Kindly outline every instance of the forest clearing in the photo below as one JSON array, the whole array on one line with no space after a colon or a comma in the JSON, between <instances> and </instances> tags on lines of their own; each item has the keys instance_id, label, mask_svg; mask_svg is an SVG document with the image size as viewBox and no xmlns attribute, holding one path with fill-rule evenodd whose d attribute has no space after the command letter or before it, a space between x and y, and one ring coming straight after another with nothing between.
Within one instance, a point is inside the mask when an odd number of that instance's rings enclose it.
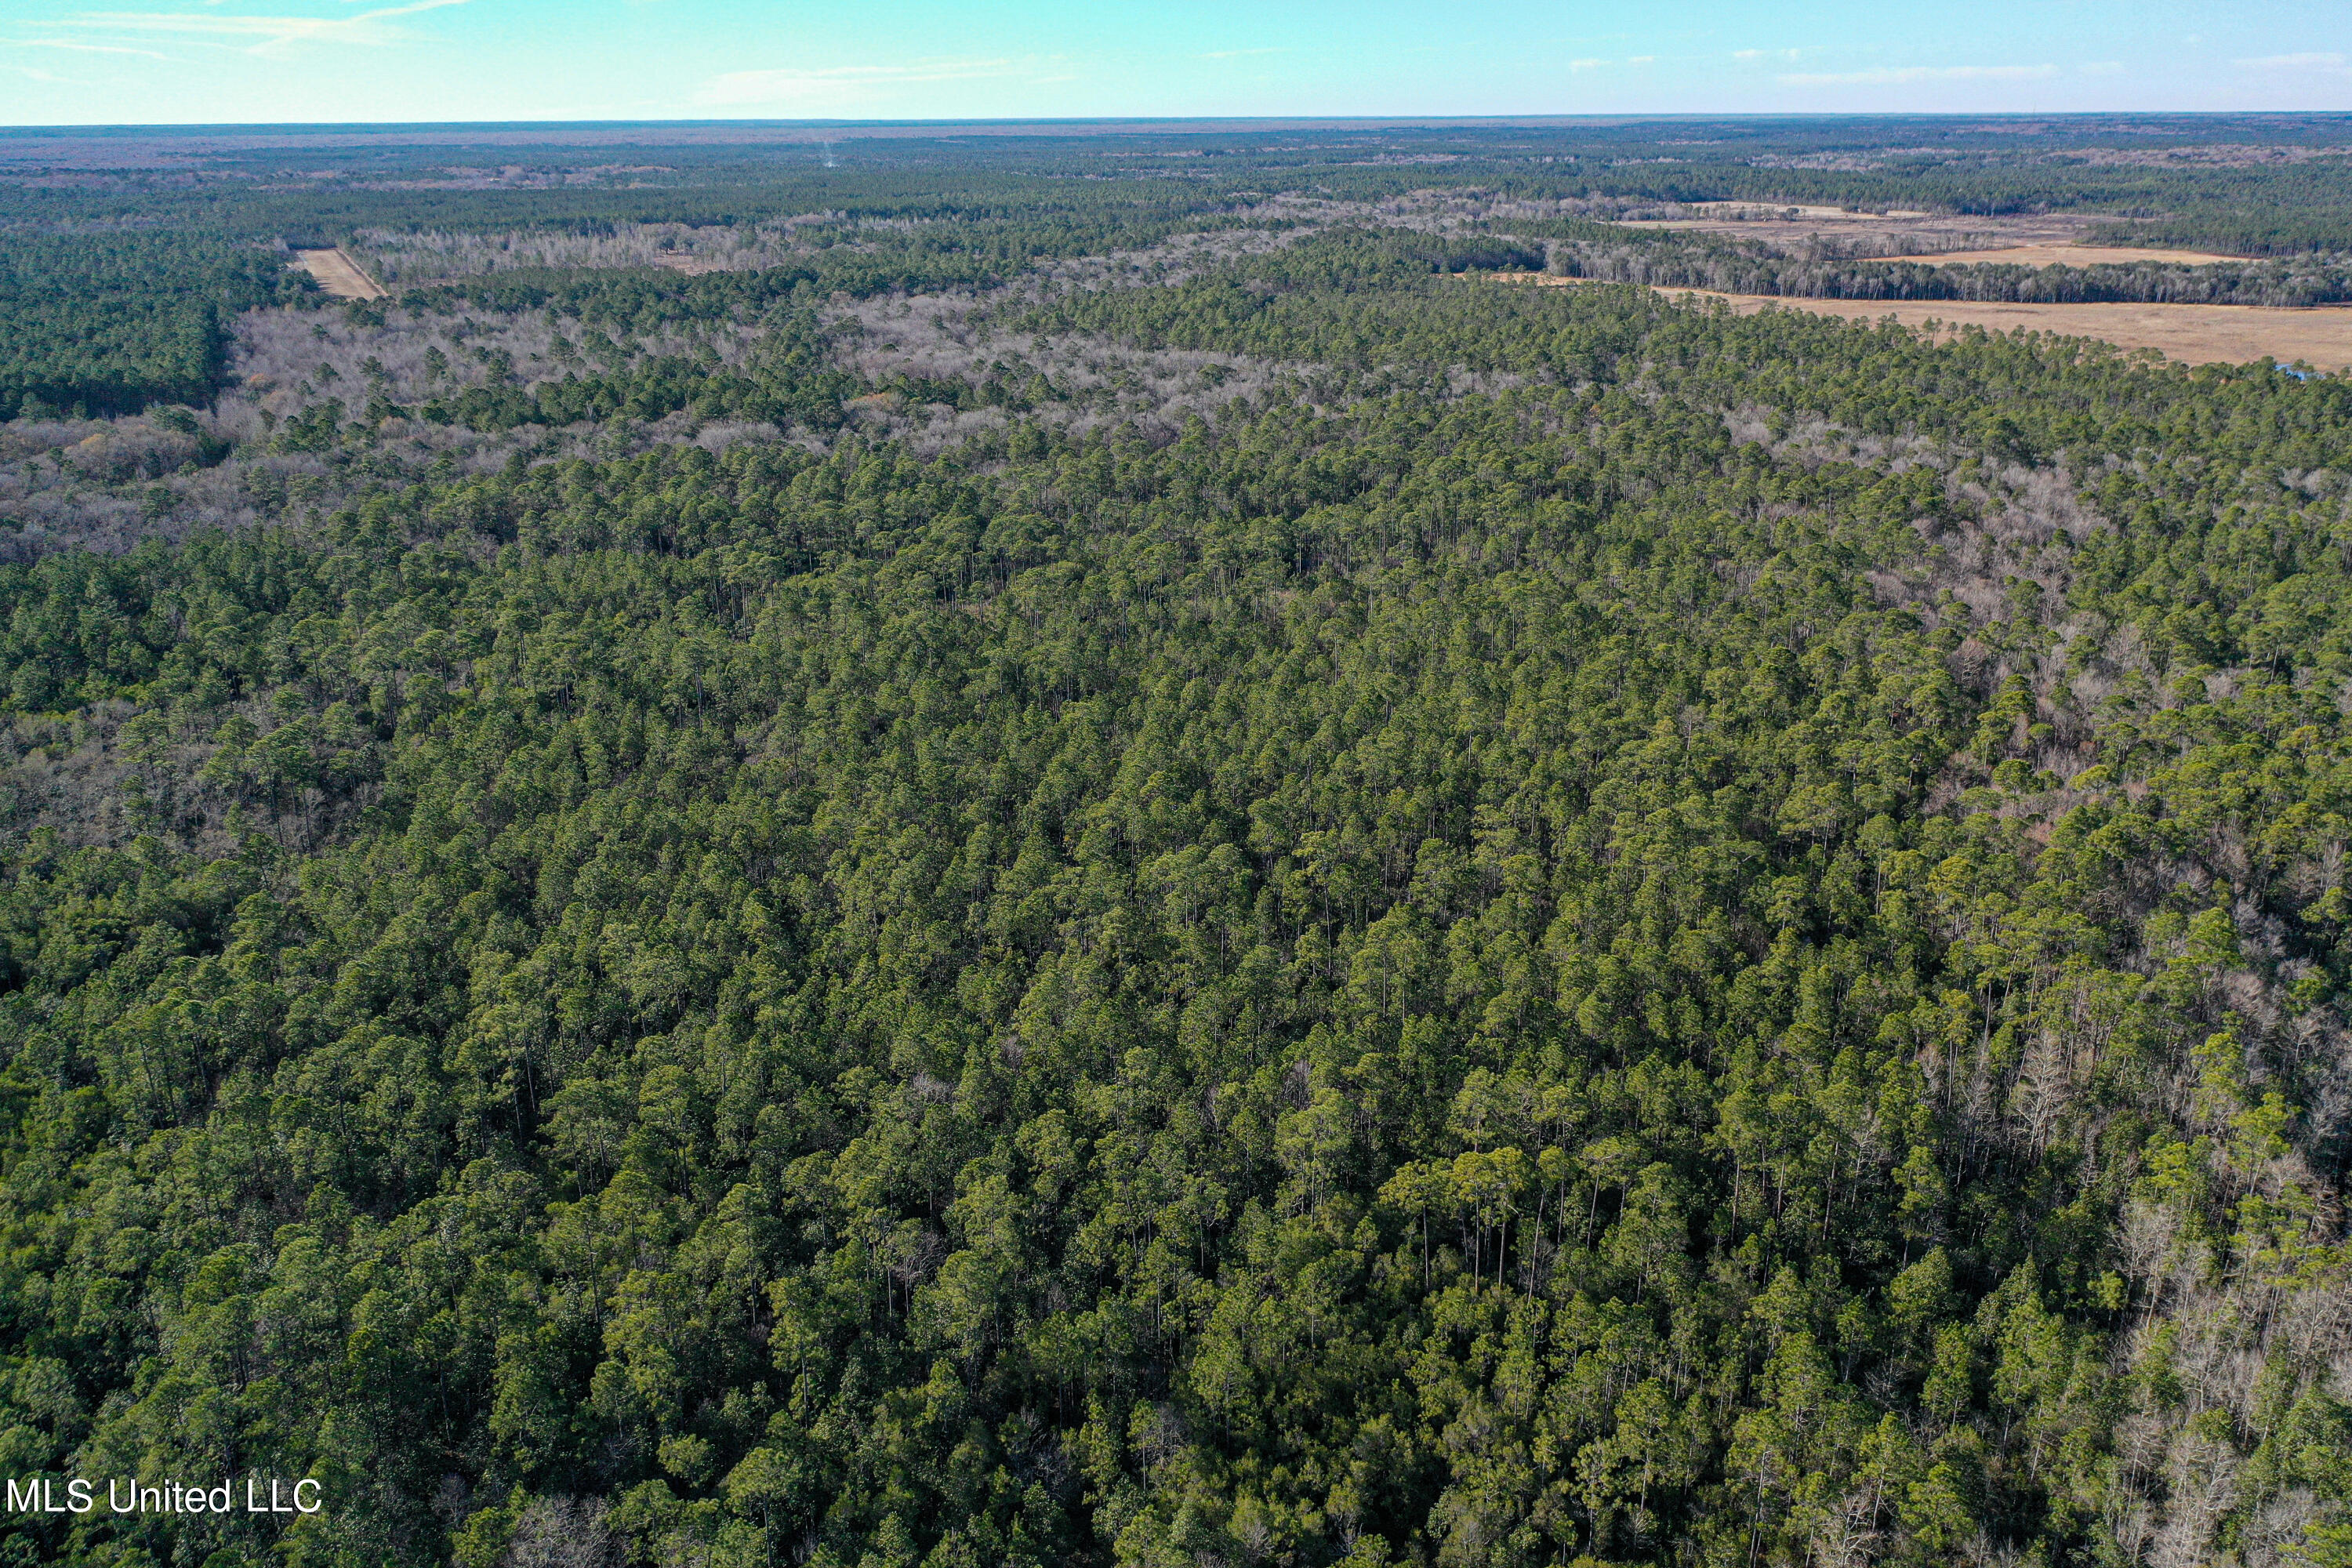
<instances>
[{"instance_id":1,"label":"forest clearing","mask_svg":"<svg viewBox=\"0 0 2352 1568\"><path fill-rule=\"evenodd\" d=\"M1823 237L1890 254L1908 250L1935 253L1939 260L1947 252L2024 246L2067 247L2085 239L2098 220L2082 214L1957 214L1896 209L1885 212L1845 212L1823 208L1769 208L1693 204L1681 207L1676 216L1654 217L1628 215L1603 220L1621 227L1738 237L1772 244L1796 243Z\"/></svg>"},{"instance_id":2,"label":"forest clearing","mask_svg":"<svg viewBox=\"0 0 2352 1568\"><path fill-rule=\"evenodd\" d=\"M2033 243L1966 250L1886 256L1874 259L1935 265L2020 265L2039 268L2056 266L2084 267L2152 262L2189 266L2213 265L2239 261L2245 258L2214 253L2148 247Z\"/></svg>"},{"instance_id":3,"label":"forest clearing","mask_svg":"<svg viewBox=\"0 0 2352 1568\"><path fill-rule=\"evenodd\" d=\"M2249 306L2188 304L1849 300L1747 295L1710 295L1729 300L1736 312L1748 315L1774 305L1820 314L1874 320L1890 317L1909 327L1974 325L1998 331L2026 330L2098 339L2127 349L2152 348L2189 364L2248 363L2267 355L2284 363L2303 362L2323 370L2352 369L2352 308L2274 309Z\"/></svg>"},{"instance_id":4,"label":"forest clearing","mask_svg":"<svg viewBox=\"0 0 2352 1568\"><path fill-rule=\"evenodd\" d=\"M2099 339L2126 349L2151 348L2189 364L2249 363L2267 355L2283 363L2306 363L2321 370L2352 369L2352 308L2275 309L2252 306L2157 303L2065 303L1815 299L1797 296L1745 294L1657 286L1656 291L1669 296L1727 300L1737 314L1748 315L1774 306L1817 314L1875 321L1890 317L1907 327L1976 325L1996 331L2024 330ZM1492 275L1498 281L1533 281L1543 287L1578 285L1591 279L1546 275L1500 273Z\"/></svg>"},{"instance_id":5,"label":"forest clearing","mask_svg":"<svg viewBox=\"0 0 2352 1568\"><path fill-rule=\"evenodd\" d=\"M343 300L374 300L387 298L389 293L339 247L297 250L293 265L310 274L328 295Z\"/></svg>"},{"instance_id":6,"label":"forest clearing","mask_svg":"<svg viewBox=\"0 0 2352 1568\"><path fill-rule=\"evenodd\" d=\"M1819 206L1780 208L1694 203L1680 209L1685 216L1654 218L1628 216L1609 220L1613 226L1740 239L1785 248L1826 243L1843 254L1884 261L1941 265L1974 264L2084 267L2149 262L2197 267L2242 261L2248 258L2221 250L2099 243L2100 217L2081 213L1962 214L1906 210L1845 212Z\"/></svg>"}]
</instances>

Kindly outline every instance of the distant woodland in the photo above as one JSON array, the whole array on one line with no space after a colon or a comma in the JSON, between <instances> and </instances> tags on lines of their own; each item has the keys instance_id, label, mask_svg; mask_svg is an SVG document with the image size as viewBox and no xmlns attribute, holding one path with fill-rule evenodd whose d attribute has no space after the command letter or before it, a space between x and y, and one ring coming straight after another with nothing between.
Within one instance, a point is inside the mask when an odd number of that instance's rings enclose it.
<instances>
[{"instance_id":1,"label":"distant woodland","mask_svg":"<svg viewBox=\"0 0 2352 1568\"><path fill-rule=\"evenodd\" d=\"M168 182L30 135L0 147L0 1477L317 1479L318 1515L15 1515L0 1521L0 1568L845 1568L1664 1565L2352 1568L2352 381L2030 334L1945 333L1675 301L1643 284L1842 297L2326 302L2352 298L2352 123L2281 119L2013 127L1936 121L1064 135L799 144L305 151L219 149ZM1725 200L2074 222L2084 237L2246 257L2082 268L1948 268L1686 226ZM331 242L394 296L337 302L286 261Z\"/></svg>"}]
</instances>

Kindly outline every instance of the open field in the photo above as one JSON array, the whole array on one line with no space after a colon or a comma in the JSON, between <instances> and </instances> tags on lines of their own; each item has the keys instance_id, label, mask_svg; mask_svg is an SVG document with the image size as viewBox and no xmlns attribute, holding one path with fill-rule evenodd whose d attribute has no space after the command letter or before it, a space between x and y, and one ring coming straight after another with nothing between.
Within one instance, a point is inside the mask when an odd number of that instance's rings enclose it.
<instances>
[{"instance_id":1,"label":"open field","mask_svg":"<svg viewBox=\"0 0 2352 1568\"><path fill-rule=\"evenodd\" d=\"M2011 303L1998 302L1847 300L1717 294L1744 315L1770 306L1876 321L1891 316L1906 326L1973 324L2001 332L2021 329L2098 339L2126 348L2153 348L2184 363L2245 363L2268 355L2283 363L2305 362L2326 372L2352 369L2352 308L2280 309L2221 305L2142 303Z\"/></svg>"},{"instance_id":2,"label":"open field","mask_svg":"<svg viewBox=\"0 0 2352 1568\"><path fill-rule=\"evenodd\" d=\"M1833 239L1844 247L1883 254L1931 253L2029 246L2065 247L2082 238L2096 220L2076 214L1985 215L1931 214L1904 210L1885 213L1850 213L1825 208L1699 206L1683 207L1684 212L1706 216L1608 220L1628 228L1711 234L1786 247L1819 239Z\"/></svg>"},{"instance_id":3,"label":"open field","mask_svg":"<svg viewBox=\"0 0 2352 1568\"><path fill-rule=\"evenodd\" d=\"M730 260L722 257L683 252L673 252L655 256L653 265L657 268L688 276L696 276L730 269Z\"/></svg>"},{"instance_id":4,"label":"open field","mask_svg":"<svg viewBox=\"0 0 2352 1568\"><path fill-rule=\"evenodd\" d=\"M1843 207L1808 205L1784 205L1745 201L1721 200L1689 204L1691 209L1738 219L1773 219L1793 215L1797 220L1822 220L1837 222L1877 222L1891 219L1921 219L1932 216L1926 211L1891 208L1884 212L1852 211Z\"/></svg>"},{"instance_id":5,"label":"open field","mask_svg":"<svg viewBox=\"0 0 2352 1568\"><path fill-rule=\"evenodd\" d=\"M2098 339L2126 348L2151 348L2186 363L2247 363L2268 355L2283 363L2303 362L2325 372L2352 370L2352 307L2290 309L2220 305L2143 303L2033 303L1832 300L1783 296L1729 295L1703 290L1660 288L1669 296L1727 300L1743 315L1773 307L1874 321L1891 318L1908 327L1976 325L1998 331L2026 330ZM1540 286L1570 286L1585 279L1523 274L1495 274L1497 280L1534 280Z\"/></svg>"},{"instance_id":6,"label":"open field","mask_svg":"<svg viewBox=\"0 0 2352 1568\"><path fill-rule=\"evenodd\" d=\"M2144 260L2202 266L2244 258L2218 253L2137 247L2104 247L2079 243L2097 219L2080 214L1980 216L1933 215L1920 212L1851 213L1822 207L1776 208L1703 203L1685 209L1708 216L1612 220L1626 227L1710 234L1760 242L1786 248L1822 239L1836 240L1849 255L1866 253L1874 258L1936 264L1987 263L2032 266L2123 264Z\"/></svg>"},{"instance_id":7,"label":"open field","mask_svg":"<svg viewBox=\"0 0 2352 1568\"><path fill-rule=\"evenodd\" d=\"M310 273L326 292L339 299L371 300L388 298L388 291L369 276L340 248L297 250L293 264Z\"/></svg>"},{"instance_id":8,"label":"open field","mask_svg":"<svg viewBox=\"0 0 2352 1568\"><path fill-rule=\"evenodd\" d=\"M2210 265L2245 259L2216 253L2128 247L2103 247L2084 245L2026 244L1990 248L1886 257L1880 259L1942 265L1979 264L2021 265L2029 267L2118 265L2140 262L2166 262L2191 266Z\"/></svg>"}]
</instances>

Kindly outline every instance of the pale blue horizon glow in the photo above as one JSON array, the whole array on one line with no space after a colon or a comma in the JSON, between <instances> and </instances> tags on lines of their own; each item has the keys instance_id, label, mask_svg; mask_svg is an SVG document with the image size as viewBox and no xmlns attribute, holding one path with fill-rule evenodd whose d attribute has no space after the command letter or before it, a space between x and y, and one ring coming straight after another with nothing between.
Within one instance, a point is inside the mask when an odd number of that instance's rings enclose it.
<instances>
[{"instance_id":1,"label":"pale blue horizon glow","mask_svg":"<svg viewBox=\"0 0 2352 1568\"><path fill-rule=\"evenodd\" d=\"M1201 0L1149 5L1074 0L912 0L888 7L707 0L0 0L0 125L731 119L950 120L1027 118L2276 110L2352 110L2352 5L2297 0L2132 4L2113 0L2000 0L1931 9L1884 4L1505 3L1443 6L1403 0Z\"/></svg>"}]
</instances>

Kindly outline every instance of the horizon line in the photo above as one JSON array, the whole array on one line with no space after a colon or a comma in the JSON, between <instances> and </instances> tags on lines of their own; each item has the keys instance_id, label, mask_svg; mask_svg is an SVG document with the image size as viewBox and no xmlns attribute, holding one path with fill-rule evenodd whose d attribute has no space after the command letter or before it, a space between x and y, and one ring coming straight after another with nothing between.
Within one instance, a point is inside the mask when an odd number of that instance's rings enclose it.
<instances>
[{"instance_id":1,"label":"horizon line","mask_svg":"<svg viewBox=\"0 0 2352 1568\"><path fill-rule=\"evenodd\" d=\"M0 134L61 132L152 133L173 132L398 132L560 129L763 129L840 132L1126 126L1161 128L1475 126L1512 127L1617 125L1663 121L2013 121L2172 120L2240 121L2334 120L2352 123L2352 109L2192 110L2151 108L2136 110L1674 110L1576 113L1411 114L1403 113L1119 116L1017 116L896 119L656 117L632 119L490 120L68 121L0 123Z\"/></svg>"}]
</instances>

